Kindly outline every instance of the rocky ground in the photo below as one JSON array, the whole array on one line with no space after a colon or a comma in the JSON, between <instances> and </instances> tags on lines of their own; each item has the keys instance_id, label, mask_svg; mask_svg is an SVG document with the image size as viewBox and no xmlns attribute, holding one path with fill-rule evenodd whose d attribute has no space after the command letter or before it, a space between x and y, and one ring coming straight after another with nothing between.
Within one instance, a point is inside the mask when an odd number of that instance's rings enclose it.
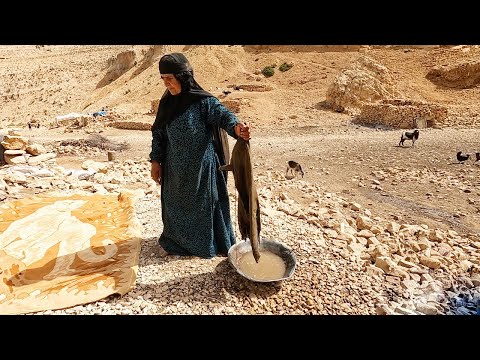
<instances>
[{"instance_id":1,"label":"rocky ground","mask_svg":"<svg viewBox=\"0 0 480 360\"><path fill-rule=\"evenodd\" d=\"M225 258L206 259L175 257L157 258L153 250L162 228L158 189L148 180L149 166L144 149L148 147L149 133L106 128L99 134L115 142L126 140L131 146L129 150L116 153L118 160L108 164L105 150L83 148L75 157L75 146L43 166L57 173L56 177L30 180L22 184L6 179L5 199L53 190L101 192L114 192L122 188L139 189L144 196L137 201L136 210L144 230L136 288L122 297L114 296L94 303L63 310L40 312L51 314L431 314L474 314L479 296L480 274L480 246L478 174L480 166L472 160L456 165L452 142L464 145L465 151L473 151L479 131L458 129L424 130L415 146L397 147L400 132L357 127L345 121L333 129L327 126L270 131L258 130L251 144L262 213L262 238L280 241L293 249L297 258L297 267L293 277L280 283L268 284L253 283L238 275ZM68 134L62 131L36 129L25 133L48 148L62 139L89 138L83 129ZM87 159L96 160L107 168L83 180L61 174L54 162L65 168L78 168ZM294 158L303 165L305 177L285 179L286 160ZM230 181L232 214L235 219L236 198ZM66 149L57 147L60 153Z\"/></svg>"}]
</instances>

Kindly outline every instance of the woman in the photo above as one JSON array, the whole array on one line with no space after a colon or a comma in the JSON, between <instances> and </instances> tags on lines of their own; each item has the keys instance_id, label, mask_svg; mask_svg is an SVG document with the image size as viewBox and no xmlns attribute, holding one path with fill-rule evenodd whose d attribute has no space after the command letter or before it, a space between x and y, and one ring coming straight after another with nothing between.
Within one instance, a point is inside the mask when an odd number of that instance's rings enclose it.
<instances>
[{"instance_id":1,"label":"woman","mask_svg":"<svg viewBox=\"0 0 480 360\"><path fill-rule=\"evenodd\" d=\"M248 125L241 124L236 117L211 94L203 90L193 77L193 71L186 57L180 53L165 54L160 60L159 67L161 77L167 89L161 99L155 121L152 127L152 147L150 155L152 177L161 187L162 217L164 228L159 240L159 255L163 257L169 254L182 255L193 255L205 258L226 254L235 241L230 215L230 211L226 180L227 174L218 170L219 166L228 162L228 143L218 128L224 129L233 138L241 137L245 140L250 140L250 130Z\"/></svg>"}]
</instances>

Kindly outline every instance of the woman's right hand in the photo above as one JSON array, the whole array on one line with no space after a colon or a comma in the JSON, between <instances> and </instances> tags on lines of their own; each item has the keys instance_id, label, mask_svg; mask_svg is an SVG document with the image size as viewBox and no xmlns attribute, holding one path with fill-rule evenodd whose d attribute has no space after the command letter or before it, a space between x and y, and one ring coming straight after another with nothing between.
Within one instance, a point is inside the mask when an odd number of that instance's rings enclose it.
<instances>
[{"instance_id":1,"label":"woman's right hand","mask_svg":"<svg viewBox=\"0 0 480 360\"><path fill-rule=\"evenodd\" d=\"M162 178L163 172L162 165L155 161L152 161L151 164L151 176L154 181L158 184L161 185L162 183Z\"/></svg>"},{"instance_id":2,"label":"woman's right hand","mask_svg":"<svg viewBox=\"0 0 480 360\"><path fill-rule=\"evenodd\" d=\"M237 124L234 129L234 131L237 137L241 137L243 140L248 141L252 138L251 137L250 125L246 123L237 123Z\"/></svg>"}]
</instances>

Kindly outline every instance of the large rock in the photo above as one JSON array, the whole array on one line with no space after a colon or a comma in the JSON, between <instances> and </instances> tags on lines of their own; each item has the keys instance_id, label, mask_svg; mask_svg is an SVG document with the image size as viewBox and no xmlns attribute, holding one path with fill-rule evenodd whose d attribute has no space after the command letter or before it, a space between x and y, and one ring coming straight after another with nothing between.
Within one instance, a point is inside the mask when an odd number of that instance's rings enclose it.
<instances>
[{"instance_id":1,"label":"large rock","mask_svg":"<svg viewBox=\"0 0 480 360\"><path fill-rule=\"evenodd\" d=\"M33 156L28 159L28 164L31 165L37 165L48 160L55 158L58 155L55 153L47 153L36 156Z\"/></svg>"},{"instance_id":2,"label":"large rock","mask_svg":"<svg viewBox=\"0 0 480 360\"><path fill-rule=\"evenodd\" d=\"M82 164L81 167L86 170L91 169L97 172L107 173L108 169L108 163L99 162L93 161L95 160L87 159L89 160L85 160Z\"/></svg>"},{"instance_id":3,"label":"large rock","mask_svg":"<svg viewBox=\"0 0 480 360\"><path fill-rule=\"evenodd\" d=\"M27 183L27 178L23 173L16 171L11 172L2 174L3 179L7 182L9 183L16 184L23 184Z\"/></svg>"},{"instance_id":4,"label":"large rock","mask_svg":"<svg viewBox=\"0 0 480 360\"><path fill-rule=\"evenodd\" d=\"M356 220L356 225L358 230L369 229L370 229L373 224L371 219L370 218L365 216L359 215Z\"/></svg>"},{"instance_id":5,"label":"large rock","mask_svg":"<svg viewBox=\"0 0 480 360\"><path fill-rule=\"evenodd\" d=\"M9 155L5 153L4 155L4 159L7 164L14 165L24 164L27 162L26 158L22 155Z\"/></svg>"},{"instance_id":6,"label":"large rock","mask_svg":"<svg viewBox=\"0 0 480 360\"><path fill-rule=\"evenodd\" d=\"M9 156L17 156L25 154L27 152L24 150L5 150L4 153L4 155Z\"/></svg>"},{"instance_id":7,"label":"large rock","mask_svg":"<svg viewBox=\"0 0 480 360\"><path fill-rule=\"evenodd\" d=\"M441 266L441 262L439 259L439 258L424 256L422 256L424 255L420 256L420 263L432 269L436 269L440 267Z\"/></svg>"},{"instance_id":8,"label":"large rock","mask_svg":"<svg viewBox=\"0 0 480 360\"><path fill-rule=\"evenodd\" d=\"M396 267L396 266L395 262L391 259L387 257L377 257L374 265L382 269L386 274L393 272Z\"/></svg>"},{"instance_id":9,"label":"large rock","mask_svg":"<svg viewBox=\"0 0 480 360\"><path fill-rule=\"evenodd\" d=\"M366 56L361 56L347 68L342 70L336 77L327 91L325 105L337 111L342 112L344 111L350 114L358 114L362 105L366 103L371 103L382 99L393 98L403 96L395 89L392 75L388 69L371 58Z\"/></svg>"},{"instance_id":10,"label":"large rock","mask_svg":"<svg viewBox=\"0 0 480 360\"><path fill-rule=\"evenodd\" d=\"M438 66L433 68L427 73L426 78L438 85L445 87L465 89L466 88L470 88L480 84L480 60L476 59L475 60L463 61L455 64Z\"/></svg>"},{"instance_id":11,"label":"large rock","mask_svg":"<svg viewBox=\"0 0 480 360\"><path fill-rule=\"evenodd\" d=\"M1 144L5 149L10 150L25 150L27 146L28 142L28 138L20 136L10 135L4 135L3 140Z\"/></svg>"},{"instance_id":12,"label":"large rock","mask_svg":"<svg viewBox=\"0 0 480 360\"><path fill-rule=\"evenodd\" d=\"M43 145L34 143L33 144L29 144L26 149L26 151L30 154L35 156L38 155L46 153L47 151Z\"/></svg>"},{"instance_id":13,"label":"large rock","mask_svg":"<svg viewBox=\"0 0 480 360\"><path fill-rule=\"evenodd\" d=\"M5 150L4 153L4 160L7 164L14 165L25 163L26 163L26 158L22 155L26 153L25 152L24 150Z\"/></svg>"}]
</instances>

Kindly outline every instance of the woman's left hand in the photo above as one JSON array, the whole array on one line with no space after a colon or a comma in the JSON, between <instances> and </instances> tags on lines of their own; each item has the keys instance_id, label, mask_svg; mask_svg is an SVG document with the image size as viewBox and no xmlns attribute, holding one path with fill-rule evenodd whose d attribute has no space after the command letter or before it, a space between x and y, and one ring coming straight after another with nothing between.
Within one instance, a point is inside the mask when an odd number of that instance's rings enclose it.
<instances>
[{"instance_id":1,"label":"woman's left hand","mask_svg":"<svg viewBox=\"0 0 480 360\"><path fill-rule=\"evenodd\" d=\"M238 123L235 127L235 133L237 136L242 138L243 140L248 141L251 139L250 126L246 123Z\"/></svg>"}]
</instances>

